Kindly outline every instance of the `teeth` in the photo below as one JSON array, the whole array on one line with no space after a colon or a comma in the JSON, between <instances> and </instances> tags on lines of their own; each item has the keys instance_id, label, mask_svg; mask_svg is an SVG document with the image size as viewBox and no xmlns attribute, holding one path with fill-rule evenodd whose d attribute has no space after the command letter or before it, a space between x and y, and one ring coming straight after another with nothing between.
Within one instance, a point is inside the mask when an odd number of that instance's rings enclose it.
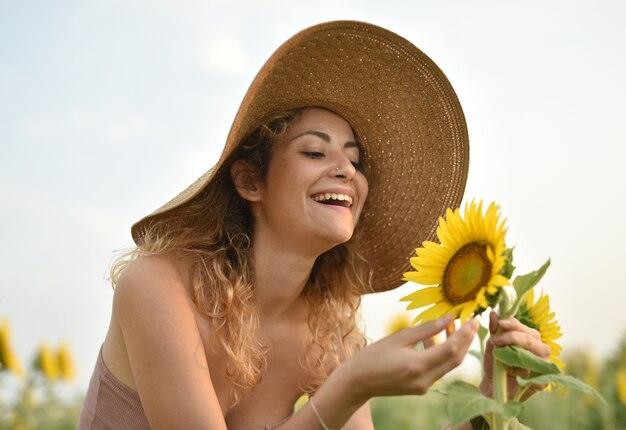
<instances>
[{"instance_id":1,"label":"teeth","mask_svg":"<svg viewBox=\"0 0 626 430\"><path fill-rule=\"evenodd\" d=\"M351 206L353 201L352 197L348 195L343 194L331 193L322 193L313 196L313 199L318 202L321 202L332 199L332 200L345 201L348 203L348 206Z\"/></svg>"}]
</instances>

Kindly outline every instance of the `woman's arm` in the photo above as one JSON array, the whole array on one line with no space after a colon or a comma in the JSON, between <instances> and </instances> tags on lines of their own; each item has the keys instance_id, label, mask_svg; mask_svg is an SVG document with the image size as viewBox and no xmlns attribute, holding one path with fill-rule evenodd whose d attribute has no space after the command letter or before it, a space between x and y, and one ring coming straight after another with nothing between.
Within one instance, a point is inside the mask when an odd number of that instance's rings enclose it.
<instances>
[{"instance_id":1,"label":"woman's arm","mask_svg":"<svg viewBox=\"0 0 626 430\"><path fill-rule=\"evenodd\" d=\"M192 304L180 272L169 259L157 257L143 257L126 268L119 281L114 293L113 318L121 330L132 374L133 382L138 392L151 428L156 429L182 428L187 429L226 429L223 415L211 379L203 345L194 315ZM110 351L112 355L121 351Z\"/></svg>"}]
</instances>

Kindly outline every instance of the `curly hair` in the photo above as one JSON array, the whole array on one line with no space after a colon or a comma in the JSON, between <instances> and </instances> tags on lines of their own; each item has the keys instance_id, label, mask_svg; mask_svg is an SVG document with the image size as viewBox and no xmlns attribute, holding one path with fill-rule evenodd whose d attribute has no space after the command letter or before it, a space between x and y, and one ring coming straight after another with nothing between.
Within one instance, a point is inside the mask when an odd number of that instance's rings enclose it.
<instances>
[{"instance_id":1,"label":"curly hair","mask_svg":"<svg viewBox=\"0 0 626 430\"><path fill-rule=\"evenodd\" d=\"M230 167L235 160L244 160L265 178L271 157L273 141L287 131L290 125L302 113L301 109L273 116L254 130L237 148L216 174L212 185L188 202L149 222L142 232L142 238L136 249L118 258L112 266L111 277L114 287L124 268L140 255L167 255L192 256L191 281L194 304L212 325L219 346L228 359L226 377L233 385L232 396L236 405L245 393L253 389L259 382L267 366L267 347L257 339L259 317L255 299L255 274L249 254L253 238L254 219L247 202L237 193L230 176ZM335 247L318 257L303 292L308 306L309 337L307 347L299 361L304 371L300 384L302 391L310 394L315 392L334 368L364 346L366 340L356 324L361 293L371 290L370 281L371 273L363 257L357 252L358 228L351 240Z\"/></svg>"}]
</instances>

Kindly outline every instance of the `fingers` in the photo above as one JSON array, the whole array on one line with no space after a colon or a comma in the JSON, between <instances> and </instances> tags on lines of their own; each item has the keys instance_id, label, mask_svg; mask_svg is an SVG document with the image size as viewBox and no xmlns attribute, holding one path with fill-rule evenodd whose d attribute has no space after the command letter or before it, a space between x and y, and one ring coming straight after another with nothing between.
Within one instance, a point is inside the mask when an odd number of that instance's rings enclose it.
<instances>
[{"instance_id":1,"label":"fingers","mask_svg":"<svg viewBox=\"0 0 626 430\"><path fill-rule=\"evenodd\" d=\"M509 318L498 321L497 317L490 316L490 331L495 319L495 324L503 330L500 333L492 334L490 343L498 347L510 345L517 345L531 352L541 358L547 359L550 355L551 351L550 347L542 342L540 332L523 324L515 318Z\"/></svg>"},{"instance_id":2,"label":"fingers","mask_svg":"<svg viewBox=\"0 0 626 430\"><path fill-rule=\"evenodd\" d=\"M509 331L494 335L491 338L491 343L497 347L501 347L511 345L517 345L531 352L541 358L547 359L550 355L551 350L549 346L541 342L541 338L540 340L529 334L518 331Z\"/></svg>"},{"instance_id":3,"label":"fingers","mask_svg":"<svg viewBox=\"0 0 626 430\"><path fill-rule=\"evenodd\" d=\"M419 342L430 338L444 329L448 323L453 319L448 315L441 318L413 327L402 330L388 337L390 341L395 340L399 341L405 346L413 346Z\"/></svg>"},{"instance_id":4,"label":"fingers","mask_svg":"<svg viewBox=\"0 0 626 430\"><path fill-rule=\"evenodd\" d=\"M418 392L421 389L427 390L434 382L459 365L463 360L478 329L479 323L475 320L471 320L460 328L450 335L446 341L425 350L416 353L415 358L415 372L418 376L415 381Z\"/></svg>"},{"instance_id":5,"label":"fingers","mask_svg":"<svg viewBox=\"0 0 626 430\"><path fill-rule=\"evenodd\" d=\"M433 337L429 337L423 340L424 347L425 349L434 346L434 339Z\"/></svg>"},{"instance_id":6,"label":"fingers","mask_svg":"<svg viewBox=\"0 0 626 430\"><path fill-rule=\"evenodd\" d=\"M527 334L539 340L541 339L540 333L535 329L529 327L523 324L515 318L509 318L498 321L498 325L505 331L511 331L516 330Z\"/></svg>"},{"instance_id":7,"label":"fingers","mask_svg":"<svg viewBox=\"0 0 626 430\"><path fill-rule=\"evenodd\" d=\"M495 311L491 311L489 318L489 330L491 334L495 333L497 329L498 325L498 316Z\"/></svg>"}]
</instances>

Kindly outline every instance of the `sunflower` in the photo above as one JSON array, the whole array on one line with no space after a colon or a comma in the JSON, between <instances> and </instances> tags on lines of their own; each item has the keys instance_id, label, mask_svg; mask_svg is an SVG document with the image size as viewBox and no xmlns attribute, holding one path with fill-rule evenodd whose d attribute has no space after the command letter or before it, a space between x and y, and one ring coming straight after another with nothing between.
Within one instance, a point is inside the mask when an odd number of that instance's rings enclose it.
<instances>
[{"instance_id":1,"label":"sunflower","mask_svg":"<svg viewBox=\"0 0 626 430\"><path fill-rule=\"evenodd\" d=\"M12 372L18 376L23 376L24 372L14 351L11 344L11 335L9 321L4 318L0 324L0 371L5 369Z\"/></svg>"},{"instance_id":2,"label":"sunflower","mask_svg":"<svg viewBox=\"0 0 626 430\"><path fill-rule=\"evenodd\" d=\"M626 405L626 368L619 368L616 374L616 386L618 397L622 404Z\"/></svg>"},{"instance_id":3,"label":"sunflower","mask_svg":"<svg viewBox=\"0 0 626 430\"><path fill-rule=\"evenodd\" d=\"M71 352L68 344L64 342L60 346L56 354L57 358L59 378L67 380L74 380L76 372L74 362L72 358Z\"/></svg>"},{"instance_id":4,"label":"sunflower","mask_svg":"<svg viewBox=\"0 0 626 430\"><path fill-rule=\"evenodd\" d=\"M524 324L539 331L542 342L548 345L551 349L549 360L554 363L562 369L565 365L559 358L561 351L561 346L554 342L562 336L558 322L555 318L555 313L551 312L550 305L549 296L542 294L535 303L534 298L534 291L530 290L525 294L518 312L516 316Z\"/></svg>"},{"instance_id":5,"label":"sunflower","mask_svg":"<svg viewBox=\"0 0 626 430\"><path fill-rule=\"evenodd\" d=\"M505 251L505 235L507 230L504 220L500 222L497 204L491 203L483 216L482 201L477 204L473 201L465 206L463 220L459 209L446 211L446 218L440 218L436 234L441 244L425 241L420 248L416 249L416 257L411 258L410 262L415 271L404 273L404 280L410 281L429 286L399 300L410 302L407 310L433 305L419 314L414 322L424 322L449 314L460 319L464 322L473 315L478 314L494 303L502 287L509 284L509 279L501 274L506 262Z\"/></svg>"},{"instance_id":6,"label":"sunflower","mask_svg":"<svg viewBox=\"0 0 626 430\"><path fill-rule=\"evenodd\" d=\"M406 328L410 327L410 319L406 313L400 313L395 316L387 323L386 330L387 336L395 333Z\"/></svg>"},{"instance_id":7,"label":"sunflower","mask_svg":"<svg viewBox=\"0 0 626 430\"><path fill-rule=\"evenodd\" d=\"M47 343L43 342L40 346L35 361L34 368L39 371L48 379L52 381L56 380L59 376L59 366L56 354L53 351Z\"/></svg>"}]
</instances>

